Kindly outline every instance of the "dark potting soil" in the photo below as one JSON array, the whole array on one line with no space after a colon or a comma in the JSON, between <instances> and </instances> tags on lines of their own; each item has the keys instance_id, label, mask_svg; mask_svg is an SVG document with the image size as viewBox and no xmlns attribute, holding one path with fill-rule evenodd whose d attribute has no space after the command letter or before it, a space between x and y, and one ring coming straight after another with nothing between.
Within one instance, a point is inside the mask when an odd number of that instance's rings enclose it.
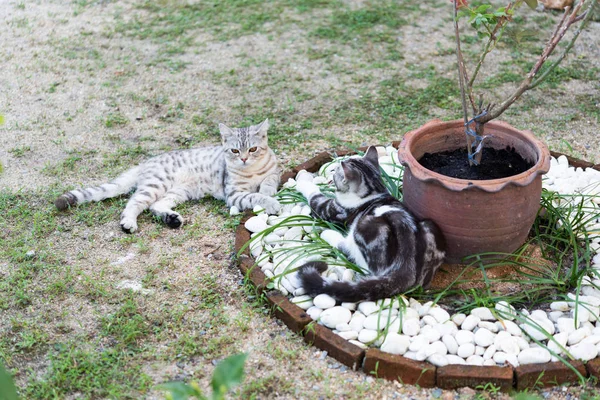
<instances>
[{"instance_id":1,"label":"dark potting soil","mask_svg":"<svg viewBox=\"0 0 600 400\"><path fill-rule=\"evenodd\" d=\"M419 162L423 167L446 176L460 179L481 180L499 179L519 174L531 168L534 164L524 160L512 147L499 150L492 148L484 148L482 151L482 160L480 166L469 166L467 152L467 148L461 148L456 150L437 153L425 153Z\"/></svg>"}]
</instances>

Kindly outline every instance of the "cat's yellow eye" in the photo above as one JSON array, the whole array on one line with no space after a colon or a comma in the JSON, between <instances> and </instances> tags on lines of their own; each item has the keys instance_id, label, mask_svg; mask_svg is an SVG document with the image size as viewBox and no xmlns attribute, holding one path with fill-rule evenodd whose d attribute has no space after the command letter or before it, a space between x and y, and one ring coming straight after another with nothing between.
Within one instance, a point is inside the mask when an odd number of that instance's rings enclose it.
<instances>
[{"instance_id":1,"label":"cat's yellow eye","mask_svg":"<svg viewBox=\"0 0 600 400\"><path fill-rule=\"evenodd\" d=\"M249 153L250 152L252 153L257 151L257 147L253 147L249 149Z\"/></svg>"},{"instance_id":2,"label":"cat's yellow eye","mask_svg":"<svg viewBox=\"0 0 600 400\"><path fill-rule=\"evenodd\" d=\"M237 149L231 149L231 152L234 154L239 154L239 150Z\"/></svg>"}]
</instances>

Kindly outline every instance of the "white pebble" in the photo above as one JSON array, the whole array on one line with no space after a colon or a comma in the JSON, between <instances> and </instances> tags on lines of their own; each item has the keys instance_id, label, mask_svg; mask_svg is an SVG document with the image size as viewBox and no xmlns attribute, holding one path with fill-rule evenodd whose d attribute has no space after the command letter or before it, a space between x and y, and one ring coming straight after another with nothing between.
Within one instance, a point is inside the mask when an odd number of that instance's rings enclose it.
<instances>
[{"instance_id":1,"label":"white pebble","mask_svg":"<svg viewBox=\"0 0 600 400\"><path fill-rule=\"evenodd\" d=\"M546 349L537 347L539 348L529 348L524 350L520 352L517 358L519 363L522 365L530 364L545 363L549 362L551 358L550 352Z\"/></svg>"},{"instance_id":2,"label":"white pebble","mask_svg":"<svg viewBox=\"0 0 600 400\"><path fill-rule=\"evenodd\" d=\"M311 297L307 295L300 295L302 296L297 296L292 298L291 301L292 303L305 310L307 310L314 305Z\"/></svg>"},{"instance_id":3,"label":"white pebble","mask_svg":"<svg viewBox=\"0 0 600 400\"><path fill-rule=\"evenodd\" d=\"M419 320L415 319L410 319L403 321L402 328L402 332L406 335L410 336L414 336L418 335L421 329L420 327Z\"/></svg>"},{"instance_id":4,"label":"white pebble","mask_svg":"<svg viewBox=\"0 0 600 400\"><path fill-rule=\"evenodd\" d=\"M321 313L319 322L331 329L335 328L335 326L341 323L348 323L351 318L351 313L348 309L338 306L325 310Z\"/></svg>"},{"instance_id":5,"label":"white pebble","mask_svg":"<svg viewBox=\"0 0 600 400\"><path fill-rule=\"evenodd\" d=\"M569 353L577 360L585 362L595 358L598 354L598 349L594 344L588 343L583 343L583 342L569 348Z\"/></svg>"},{"instance_id":6,"label":"white pebble","mask_svg":"<svg viewBox=\"0 0 600 400\"><path fill-rule=\"evenodd\" d=\"M370 343L374 342L377 338L379 334L378 331L371 330L367 329L363 329L359 332L358 337L358 341L362 342L363 343Z\"/></svg>"},{"instance_id":7,"label":"white pebble","mask_svg":"<svg viewBox=\"0 0 600 400\"><path fill-rule=\"evenodd\" d=\"M484 328L492 332L493 333L497 333L499 330L497 323L500 323L500 321L496 321L496 323L488 321L480 321L478 325L479 328Z\"/></svg>"},{"instance_id":8,"label":"white pebble","mask_svg":"<svg viewBox=\"0 0 600 400\"><path fill-rule=\"evenodd\" d=\"M381 346L380 350L387 353L401 355L405 354L408 349L410 342L409 338L405 335L401 335L391 332L387 334L387 335L382 345Z\"/></svg>"},{"instance_id":9,"label":"white pebble","mask_svg":"<svg viewBox=\"0 0 600 400\"><path fill-rule=\"evenodd\" d=\"M440 307L432 307L429 311L429 315L435 318L439 323L443 323L451 318L447 311Z\"/></svg>"},{"instance_id":10,"label":"white pebble","mask_svg":"<svg viewBox=\"0 0 600 400\"><path fill-rule=\"evenodd\" d=\"M508 354L519 354L521 350L518 343L517 339L511 336L507 337L506 337L499 340L497 345L498 349Z\"/></svg>"},{"instance_id":11,"label":"white pebble","mask_svg":"<svg viewBox=\"0 0 600 400\"><path fill-rule=\"evenodd\" d=\"M474 343L474 336L473 332L461 330L456 333L455 337L456 341L459 346L466 343Z\"/></svg>"},{"instance_id":12,"label":"white pebble","mask_svg":"<svg viewBox=\"0 0 600 400\"><path fill-rule=\"evenodd\" d=\"M480 328L475 332L474 339L476 344L483 347L487 347L494 343L494 339L495 337L494 333L493 333L488 330L484 328Z\"/></svg>"},{"instance_id":13,"label":"white pebble","mask_svg":"<svg viewBox=\"0 0 600 400\"><path fill-rule=\"evenodd\" d=\"M266 222L259 216L253 216L246 221L244 225L247 230L254 233L263 231L264 230L268 227Z\"/></svg>"},{"instance_id":14,"label":"white pebble","mask_svg":"<svg viewBox=\"0 0 600 400\"><path fill-rule=\"evenodd\" d=\"M516 311L512 305L505 301L500 301L494 306L497 311L501 319L508 320L513 320L516 316Z\"/></svg>"},{"instance_id":15,"label":"white pebble","mask_svg":"<svg viewBox=\"0 0 600 400\"><path fill-rule=\"evenodd\" d=\"M591 331L588 327L584 327L578 329L573 332L570 333L567 342L569 346L573 345L578 343L586 337L591 335Z\"/></svg>"},{"instance_id":16,"label":"white pebble","mask_svg":"<svg viewBox=\"0 0 600 400\"><path fill-rule=\"evenodd\" d=\"M461 326L465 319L466 319L466 315L463 313L459 313L452 316L452 320L457 326Z\"/></svg>"},{"instance_id":17,"label":"white pebble","mask_svg":"<svg viewBox=\"0 0 600 400\"><path fill-rule=\"evenodd\" d=\"M443 355L436 353L435 353L431 355L425 360L438 367L442 367L448 365L449 363L448 359Z\"/></svg>"},{"instance_id":18,"label":"white pebble","mask_svg":"<svg viewBox=\"0 0 600 400\"><path fill-rule=\"evenodd\" d=\"M476 308L471 311L471 315L477 316L478 317L482 320L494 321L496 320L489 308L483 307L479 307L477 308Z\"/></svg>"},{"instance_id":19,"label":"white pebble","mask_svg":"<svg viewBox=\"0 0 600 400\"><path fill-rule=\"evenodd\" d=\"M313 307L310 308L306 310L306 312L313 320L317 320L323 311L322 309L313 306Z\"/></svg>"},{"instance_id":20,"label":"white pebble","mask_svg":"<svg viewBox=\"0 0 600 400\"><path fill-rule=\"evenodd\" d=\"M449 334L445 334L447 335L442 336L442 341L445 345L448 351L448 353L452 354L456 354L458 349L458 344L453 336Z\"/></svg>"},{"instance_id":21,"label":"white pebble","mask_svg":"<svg viewBox=\"0 0 600 400\"><path fill-rule=\"evenodd\" d=\"M379 311L379 307L377 306L375 302L369 301L365 301L358 304L358 310L364 314L366 316L367 316L375 312Z\"/></svg>"},{"instance_id":22,"label":"white pebble","mask_svg":"<svg viewBox=\"0 0 600 400\"><path fill-rule=\"evenodd\" d=\"M409 346L409 350L412 351L417 352L424 348L425 347L430 343L428 339L423 335L418 335L413 337L412 341Z\"/></svg>"},{"instance_id":23,"label":"white pebble","mask_svg":"<svg viewBox=\"0 0 600 400\"><path fill-rule=\"evenodd\" d=\"M324 309L328 309L334 307L336 303L335 299L334 299L330 296L326 294L318 294L313 300L314 305L320 308Z\"/></svg>"},{"instance_id":24,"label":"white pebble","mask_svg":"<svg viewBox=\"0 0 600 400\"><path fill-rule=\"evenodd\" d=\"M573 332L578 328L580 324L575 324L575 320L572 318L563 317L558 319L556 322L558 332L565 333L569 334Z\"/></svg>"},{"instance_id":25,"label":"white pebble","mask_svg":"<svg viewBox=\"0 0 600 400\"><path fill-rule=\"evenodd\" d=\"M552 302L550 305L551 310L554 311L560 311L564 312L569 311L569 306L567 302L565 301L555 301L557 302Z\"/></svg>"},{"instance_id":26,"label":"white pebble","mask_svg":"<svg viewBox=\"0 0 600 400\"><path fill-rule=\"evenodd\" d=\"M445 356L449 364L460 365L465 365L466 363L466 361L462 358L456 355L450 354L449 354Z\"/></svg>"},{"instance_id":27,"label":"white pebble","mask_svg":"<svg viewBox=\"0 0 600 400\"><path fill-rule=\"evenodd\" d=\"M356 310L357 306L357 304L355 303L347 302L343 302L342 301L341 306L350 310L351 311L352 311Z\"/></svg>"},{"instance_id":28,"label":"white pebble","mask_svg":"<svg viewBox=\"0 0 600 400\"><path fill-rule=\"evenodd\" d=\"M466 343L459 345L459 346L457 350L457 354L459 357L466 358L474 354L475 352L475 345L472 343Z\"/></svg>"},{"instance_id":29,"label":"white pebble","mask_svg":"<svg viewBox=\"0 0 600 400\"><path fill-rule=\"evenodd\" d=\"M349 343L351 343L357 346L362 349L366 349L369 347L364 344L360 342L357 340L349 340Z\"/></svg>"},{"instance_id":30,"label":"white pebble","mask_svg":"<svg viewBox=\"0 0 600 400\"><path fill-rule=\"evenodd\" d=\"M494 345L490 345L485 351L482 356L484 360L488 360L492 359L493 356L497 350L496 346Z\"/></svg>"},{"instance_id":31,"label":"white pebble","mask_svg":"<svg viewBox=\"0 0 600 400\"><path fill-rule=\"evenodd\" d=\"M229 214L232 216L238 215L240 214L240 210L236 206L232 206L230 209Z\"/></svg>"},{"instance_id":32,"label":"white pebble","mask_svg":"<svg viewBox=\"0 0 600 400\"><path fill-rule=\"evenodd\" d=\"M346 340L356 340L358 337L358 332L350 330L351 331L344 331L336 333L338 334L338 335Z\"/></svg>"},{"instance_id":33,"label":"white pebble","mask_svg":"<svg viewBox=\"0 0 600 400\"><path fill-rule=\"evenodd\" d=\"M478 355L472 355L466 359L466 364L469 365L482 366L484 362L484 360L482 356Z\"/></svg>"},{"instance_id":34,"label":"white pebble","mask_svg":"<svg viewBox=\"0 0 600 400\"><path fill-rule=\"evenodd\" d=\"M465 319L461 325L461 329L463 330L472 331L478 324L481 320L478 316L472 315L468 315Z\"/></svg>"},{"instance_id":35,"label":"white pebble","mask_svg":"<svg viewBox=\"0 0 600 400\"><path fill-rule=\"evenodd\" d=\"M364 326L364 322L366 318L366 316L360 312L355 312L352 316L351 321L350 319L349 326L350 326L352 330L359 332Z\"/></svg>"}]
</instances>

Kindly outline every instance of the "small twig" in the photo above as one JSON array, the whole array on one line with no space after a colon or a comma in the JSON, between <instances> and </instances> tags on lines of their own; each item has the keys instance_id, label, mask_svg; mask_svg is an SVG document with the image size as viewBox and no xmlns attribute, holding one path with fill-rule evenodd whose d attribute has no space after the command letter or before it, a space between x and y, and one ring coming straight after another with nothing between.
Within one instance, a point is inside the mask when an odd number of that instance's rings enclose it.
<instances>
[{"instance_id":1,"label":"small twig","mask_svg":"<svg viewBox=\"0 0 600 400\"><path fill-rule=\"evenodd\" d=\"M222 245L218 245L217 247L208 252L204 254L204 257L207 257L212 254L218 250L222 247Z\"/></svg>"}]
</instances>

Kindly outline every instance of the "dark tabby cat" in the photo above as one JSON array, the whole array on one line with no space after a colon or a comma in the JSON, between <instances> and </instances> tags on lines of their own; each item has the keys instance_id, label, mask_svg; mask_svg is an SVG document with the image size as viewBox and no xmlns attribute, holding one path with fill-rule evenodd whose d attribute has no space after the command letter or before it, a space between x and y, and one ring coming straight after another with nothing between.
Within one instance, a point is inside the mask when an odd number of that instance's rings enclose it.
<instances>
[{"instance_id":1,"label":"dark tabby cat","mask_svg":"<svg viewBox=\"0 0 600 400\"><path fill-rule=\"evenodd\" d=\"M148 207L154 215L160 217L170 228L179 228L183 223L183 217L171 209L186 200L197 199L210 195L217 199L225 200L228 206L235 206L241 210L261 206L270 214L276 214L280 208L279 202L272 197L277 191L280 173L275 155L268 145L267 134L269 124L268 119L258 125L245 128L229 128L223 124L219 124L223 145L184 150L174 151L157 156L131 169L109 182L99 186L71 191L60 196L54 203L60 211L84 202L98 201L127 193L135 188L134 192L121 215L120 225L125 232L132 233L137 229L137 216Z\"/></svg>"},{"instance_id":2,"label":"dark tabby cat","mask_svg":"<svg viewBox=\"0 0 600 400\"><path fill-rule=\"evenodd\" d=\"M348 233L345 238L335 231L329 230L323 233L325 240L334 245L368 275L356 282L342 282L320 276L328 268L325 262L309 262L300 268L299 277L306 292L312 296L324 293L341 302L356 302L362 300L374 300L391 297L417 286L427 287L445 257L445 241L438 227L430 220L419 221L400 201L391 196L381 179L376 147L370 147L362 158L354 157L342 161L335 171L333 178L336 188L336 199L330 199L321 194L316 185L300 176L297 188L308 200L314 214L324 220L346 225Z\"/></svg>"}]
</instances>

